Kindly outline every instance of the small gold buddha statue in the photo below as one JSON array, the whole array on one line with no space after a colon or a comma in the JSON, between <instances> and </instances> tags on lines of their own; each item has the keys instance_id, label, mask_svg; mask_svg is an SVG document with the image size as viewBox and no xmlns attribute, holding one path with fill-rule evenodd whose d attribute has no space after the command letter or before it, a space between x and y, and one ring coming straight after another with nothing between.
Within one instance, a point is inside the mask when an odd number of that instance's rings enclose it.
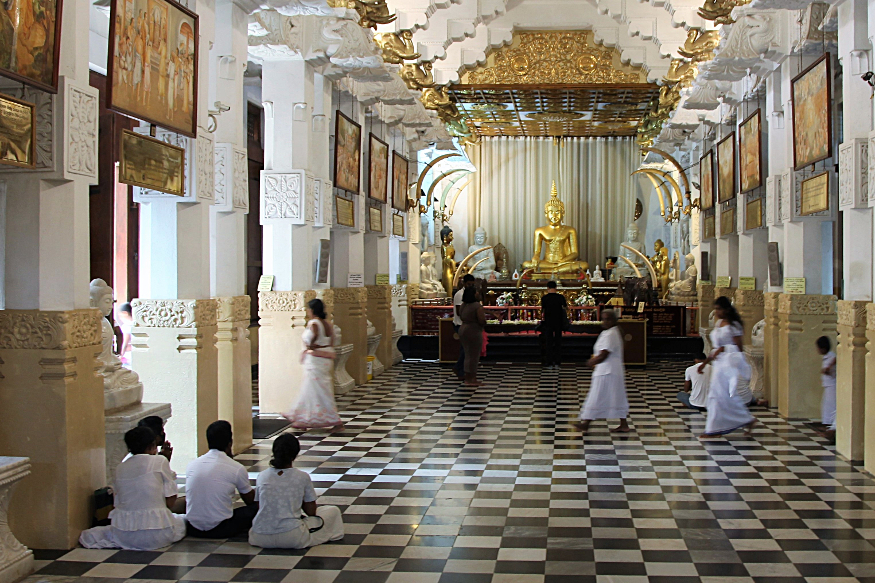
<instances>
[{"instance_id":1,"label":"small gold buddha statue","mask_svg":"<svg viewBox=\"0 0 875 583\"><path fill-rule=\"evenodd\" d=\"M566 274L575 274L584 271L588 268L588 263L579 259L578 234L575 228L562 224L565 212L564 204L559 200L555 182L553 180L550 199L544 206L545 215L549 224L536 229L534 235L534 253L531 261L527 261L522 264L523 269L534 269L533 279L540 275L548 277L555 273L560 276ZM546 243L544 259L540 258L544 243Z\"/></svg>"},{"instance_id":2,"label":"small gold buddha statue","mask_svg":"<svg viewBox=\"0 0 875 583\"><path fill-rule=\"evenodd\" d=\"M446 292L449 296L453 296L453 280L456 272L455 251L453 243L453 230L447 225L442 228L440 232L442 243L441 249L442 257L442 268L441 281Z\"/></svg>"}]
</instances>

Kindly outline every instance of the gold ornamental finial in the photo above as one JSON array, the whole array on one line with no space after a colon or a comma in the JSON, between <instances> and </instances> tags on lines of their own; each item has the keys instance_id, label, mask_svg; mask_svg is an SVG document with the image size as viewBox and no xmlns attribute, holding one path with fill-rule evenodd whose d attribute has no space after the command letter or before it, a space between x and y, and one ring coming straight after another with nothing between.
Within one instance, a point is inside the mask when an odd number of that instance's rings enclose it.
<instances>
[{"instance_id":1,"label":"gold ornamental finial","mask_svg":"<svg viewBox=\"0 0 875 583\"><path fill-rule=\"evenodd\" d=\"M550 210L554 209L558 209L560 213L565 214L565 209L564 205L558 197L558 193L555 180L553 180L552 183L550 199L549 199L544 208L545 214L550 212Z\"/></svg>"}]
</instances>

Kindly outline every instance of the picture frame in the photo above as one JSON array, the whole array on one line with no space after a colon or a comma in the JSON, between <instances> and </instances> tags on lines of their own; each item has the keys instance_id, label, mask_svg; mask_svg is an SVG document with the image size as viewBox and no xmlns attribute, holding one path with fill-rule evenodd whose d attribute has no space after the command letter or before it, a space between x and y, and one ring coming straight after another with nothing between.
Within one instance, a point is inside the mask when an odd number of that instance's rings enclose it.
<instances>
[{"instance_id":1,"label":"picture frame","mask_svg":"<svg viewBox=\"0 0 875 583\"><path fill-rule=\"evenodd\" d=\"M407 193L409 164L408 160L398 153L393 151L392 176L392 182L393 186L392 193L392 208L402 212L407 211Z\"/></svg>"},{"instance_id":2,"label":"picture frame","mask_svg":"<svg viewBox=\"0 0 875 583\"><path fill-rule=\"evenodd\" d=\"M61 31L63 8L63 0L17 0L19 15L17 22L13 22L12 17L0 21L0 38L4 37L16 40L14 46L10 46L5 49L0 48L0 75L31 86L50 93L58 93L58 81ZM29 25L25 31L22 27L22 18L26 12ZM28 63L19 62L19 52L26 54Z\"/></svg>"},{"instance_id":3,"label":"picture frame","mask_svg":"<svg viewBox=\"0 0 875 583\"><path fill-rule=\"evenodd\" d=\"M699 166L700 190L700 209L704 210L714 208L714 185L713 162L713 148L700 157Z\"/></svg>"},{"instance_id":4,"label":"picture frame","mask_svg":"<svg viewBox=\"0 0 875 583\"><path fill-rule=\"evenodd\" d=\"M120 143L119 182L182 197L185 196L185 150L162 141L128 130L122 130Z\"/></svg>"},{"instance_id":5,"label":"picture frame","mask_svg":"<svg viewBox=\"0 0 875 583\"><path fill-rule=\"evenodd\" d=\"M355 220L354 203L350 200L337 195L335 197L336 221L338 225L354 228L355 226Z\"/></svg>"},{"instance_id":6,"label":"picture frame","mask_svg":"<svg viewBox=\"0 0 875 583\"><path fill-rule=\"evenodd\" d=\"M798 170L832 156L832 98L831 53L827 52L798 75L791 80L794 168Z\"/></svg>"},{"instance_id":7,"label":"picture frame","mask_svg":"<svg viewBox=\"0 0 875 583\"><path fill-rule=\"evenodd\" d=\"M739 125L738 136L739 144L738 148L740 190L743 194L763 186L762 143L762 125L761 110L757 109Z\"/></svg>"},{"instance_id":8,"label":"picture frame","mask_svg":"<svg viewBox=\"0 0 875 583\"><path fill-rule=\"evenodd\" d=\"M715 224L716 220L714 215L709 215L704 217L703 224L703 239L711 239L715 238Z\"/></svg>"},{"instance_id":9,"label":"picture frame","mask_svg":"<svg viewBox=\"0 0 875 583\"><path fill-rule=\"evenodd\" d=\"M732 132L716 145L717 172L717 185L718 203L724 203L730 201L736 196L735 181L736 168L735 153L735 132Z\"/></svg>"},{"instance_id":10,"label":"picture frame","mask_svg":"<svg viewBox=\"0 0 875 583\"><path fill-rule=\"evenodd\" d=\"M404 222L404 216L399 214L392 214L393 226L393 235L398 237L403 238L405 233Z\"/></svg>"},{"instance_id":11,"label":"picture frame","mask_svg":"<svg viewBox=\"0 0 875 583\"><path fill-rule=\"evenodd\" d=\"M336 114L335 133L335 149L334 168L335 174L334 187L359 195L360 190L361 164L361 126L338 110Z\"/></svg>"},{"instance_id":12,"label":"picture frame","mask_svg":"<svg viewBox=\"0 0 875 583\"><path fill-rule=\"evenodd\" d=\"M745 230L749 230L761 228L763 225L762 217L763 203L763 198L757 198L747 202L745 210Z\"/></svg>"},{"instance_id":13,"label":"picture frame","mask_svg":"<svg viewBox=\"0 0 875 583\"><path fill-rule=\"evenodd\" d=\"M369 148L368 197L386 204L388 200L389 147L387 143L380 139L371 132L369 135Z\"/></svg>"},{"instance_id":14,"label":"picture frame","mask_svg":"<svg viewBox=\"0 0 875 583\"><path fill-rule=\"evenodd\" d=\"M369 231L379 233L383 231L382 210L380 206L368 206L368 214L369 224L368 222Z\"/></svg>"},{"instance_id":15,"label":"picture frame","mask_svg":"<svg viewBox=\"0 0 875 583\"><path fill-rule=\"evenodd\" d=\"M736 209L732 207L721 212L721 223L720 236L726 236L736 233Z\"/></svg>"},{"instance_id":16,"label":"picture frame","mask_svg":"<svg viewBox=\"0 0 875 583\"><path fill-rule=\"evenodd\" d=\"M805 216L827 211L830 209L830 180L829 171L825 171L816 175L810 177L802 181L801 186L801 194L800 215Z\"/></svg>"},{"instance_id":17,"label":"picture frame","mask_svg":"<svg viewBox=\"0 0 875 583\"><path fill-rule=\"evenodd\" d=\"M9 165L24 168L34 168L36 161L36 108L35 104L5 95L0 93L0 164Z\"/></svg>"}]
</instances>

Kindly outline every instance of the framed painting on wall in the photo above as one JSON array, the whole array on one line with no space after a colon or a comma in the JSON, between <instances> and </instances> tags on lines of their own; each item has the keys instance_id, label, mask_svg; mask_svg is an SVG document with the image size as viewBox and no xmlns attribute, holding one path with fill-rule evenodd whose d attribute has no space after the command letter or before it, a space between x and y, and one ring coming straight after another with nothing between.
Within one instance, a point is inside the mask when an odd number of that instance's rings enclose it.
<instances>
[{"instance_id":1,"label":"framed painting on wall","mask_svg":"<svg viewBox=\"0 0 875 583\"><path fill-rule=\"evenodd\" d=\"M359 195L361 158L361 126L353 121L338 110L336 118L335 130L336 134L335 145L335 176L334 185L338 188Z\"/></svg>"},{"instance_id":2,"label":"framed painting on wall","mask_svg":"<svg viewBox=\"0 0 875 583\"><path fill-rule=\"evenodd\" d=\"M107 107L118 112L190 137L196 137L197 123L199 32L197 14L171 0L112 0L107 67Z\"/></svg>"},{"instance_id":3,"label":"framed painting on wall","mask_svg":"<svg viewBox=\"0 0 875 583\"><path fill-rule=\"evenodd\" d=\"M732 132L717 144L717 182L718 202L721 203L727 202L736 196L735 185L735 133Z\"/></svg>"},{"instance_id":4,"label":"framed painting on wall","mask_svg":"<svg viewBox=\"0 0 875 583\"><path fill-rule=\"evenodd\" d=\"M0 75L13 79L51 93L57 93L62 9L62 0L4 0L0 5Z\"/></svg>"},{"instance_id":5,"label":"framed painting on wall","mask_svg":"<svg viewBox=\"0 0 875 583\"><path fill-rule=\"evenodd\" d=\"M31 168L35 167L35 146L36 140L35 105L15 98L0 94L0 164Z\"/></svg>"},{"instance_id":6,"label":"framed painting on wall","mask_svg":"<svg viewBox=\"0 0 875 583\"><path fill-rule=\"evenodd\" d=\"M185 150L156 139L123 129L120 150L120 164L119 181L131 185L159 191L178 196L185 196L184 180Z\"/></svg>"},{"instance_id":7,"label":"framed painting on wall","mask_svg":"<svg viewBox=\"0 0 875 583\"><path fill-rule=\"evenodd\" d=\"M826 211L829 211L829 172L826 171L802 181L801 186L801 205L800 214L804 216Z\"/></svg>"},{"instance_id":8,"label":"framed painting on wall","mask_svg":"<svg viewBox=\"0 0 875 583\"><path fill-rule=\"evenodd\" d=\"M393 150L393 158L392 173L393 177L392 202L392 207L397 210L403 212L407 210L408 160Z\"/></svg>"},{"instance_id":9,"label":"framed painting on wall","mask_svg":"<svg viewBox=\"0 0 875 583\"><path fill-rule=\"evenodd\" d=\"M762 153L761 110L759 108L739 125L739 156L741 193L745 193L762 186Z\"/></svg>"},{"instance_id":10,"label":"framed painting on wall","mask_svg":"<svg viewBox=\"0 0 875 583\"><path fill-rule=\"evenodd\" d=\"M709 215L704 217L703 224L703 239L710 239L715 238L715 215Z\"/></svg>"},{"instance_id":11,"label":"framed painting on wall","mask_svg":"<svg viewBox=\"0 0 875 583\"><path fill-rule=\"evenodd\" d=\"M714 186L713 165L713 150L708 150L700 159L699 166L700 188L700 208L703 210L713 208L714 204L714 194L713 190Z\"/></svg>"},{"instance_id":12,"label":"framed painting on wall","mask_svg":"<svg viewBox=\"0 0 875 583\"><path fill-rule=\"evenodd\" d=\"M720 235L725 236L733 234L736 232L736 208L731 208L723 211L721 214L721 226Z\"/></svg>"},{"instance_id":13,"label":"framed painting on wall","mask_svg":"<svg viewBox=\"0 0 875 583\"><path fill-rule=\"evenodd\" d=\"M762 212L763 206L762 204L763 198L758 198L753 200L748 201L746 205L745 230L757 229L762 227Z\"/></svg>"},{"instance_id":14,"label":"framed painting on wall","mask_svg":"<svg viewBox=\"0 0 875 583\"><path fill-rule=\"evenodd\" d=\"M371 133L369 136L369 173L368 194L370 198L377 200L383 203L387 203L389 156L389 151L387 143L381 140Z\"/></svg>"},{"instance_id":15,"label":"framed painting on wall","mask_svg":"<svg viewBox=\"0 0 875 583\"><path fill-rule=\"evenodd\" d=\"M832 153L831 86L831 54L827 52L810 66L791 81L791 96L793 107L793 142L794 166L796 170L830 157Z\"/></svg>"}]
</instances>

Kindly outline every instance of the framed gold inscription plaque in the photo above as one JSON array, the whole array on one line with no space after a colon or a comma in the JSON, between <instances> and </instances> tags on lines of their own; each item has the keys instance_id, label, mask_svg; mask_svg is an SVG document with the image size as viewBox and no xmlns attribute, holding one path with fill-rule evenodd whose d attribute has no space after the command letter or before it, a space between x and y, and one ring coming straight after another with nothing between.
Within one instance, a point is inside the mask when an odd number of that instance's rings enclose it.
<instances>
[{"instance_id":1,"label":"framed gold inscription plaque","mask_svg":"<svg viewBox=\"0 0 875 583\"><path fill-rule=\"evenodd\" d=\"M827 171L807 179L802 182L801 187L801 207L800 214L804 216L829 210L829 172Z\"/></svg>"},{"instance_id":2,"label":"framed gold inscription plaque","mask_svg":"<svg viewBox=\"0 0 875 583\"><path fill-rule=\"evenodd\" d=\"M383 228L382 217L382 209L379 207L369 207L369 230L375 232L382 232Z\"/></svg>"},{"instance_id":3,"label":"framed gold inscription plaque","mask_svg":"<svg viewBox=\"0 0 875 583\"><path fill-rule=\"evenodd\" d=\"M349 227L355 227L354 210L354 206L353 202L349 200L336 195L335 196L335 205L337 216L337 224Z\"/></svg>"},{"instance_id":4,"label":"framed gold inscription plaque","mask_svg":"<svg viewBox=\"0 0 875 583\"><path fill-rule=\"evenodd\" d=\"M746 219L745 230L760 228L762 227L762 199L758 198L747 202L746 207Z\"/></svg>"},{"instance_id":5,"label":"framed gold inscription plaque","mask_svg":"<svg viewBox=\"0 0 875 583\"><path fill-rule=\"evenodd\" d=\"M721 214L721 237L735 233L736 229L736 208L730 208L732 209L724 210Z\"/></svg>"},{"instance_id":6,"label":"framed gold inscription plaque","mask_svg":"<svg viewBox=\"0 0 875 583\"><path fill-rule=\"evenodd\" d=\"M711 239L715 237L715 215L710 215L705 217L703 223L704 239Z\"/></svg>"},{"instance_id":7,"label":"framed gold inscription plaque","mask_svg":"<svg viewBox=\"0 0 875 583\"><path fill-rule=\"evenodd\" d=\"M400 237L404 237L404 219L403 215L393 214L393 235Z\"/></svg>"},{"instance_id":8,"label":"framed gold inscription plaque","mask_svg":"<svg viewBox=\"0 0 875 583\"><path fill-rule=\"evenodd\" d=\"M120 182L140 187L159 191L178 196L184 196L184 176L185 150L159 140L138 134L128 130L123 130L120 151Z\"/></svg>"},{"instance_id":9,"label":"framed gold inscription plaque","mask_svg":"<svg viewBox=\"0 0 875 583\"><path fill-rule=\"evenodd\" d=\"M35 108L33 104L0 94L0 163L27 168L33 168L35 164Z\"/></svg>"}]
</instances>

